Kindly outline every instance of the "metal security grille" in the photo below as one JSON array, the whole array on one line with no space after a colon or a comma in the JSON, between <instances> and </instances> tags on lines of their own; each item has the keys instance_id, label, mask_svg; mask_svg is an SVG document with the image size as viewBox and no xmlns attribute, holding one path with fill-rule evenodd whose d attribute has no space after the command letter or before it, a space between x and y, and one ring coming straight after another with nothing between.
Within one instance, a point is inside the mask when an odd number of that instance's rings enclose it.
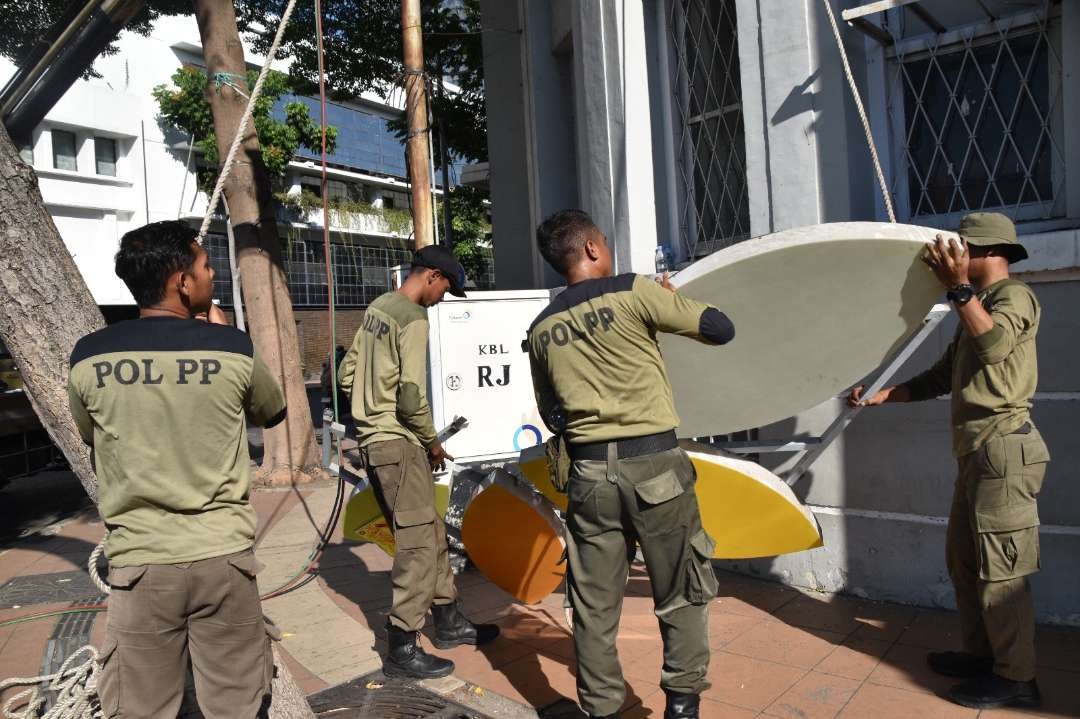
<instances>
[{"instance_id":1,"label":"metal security grille","mask_svg":"<svg viewBox=\"0 0 1080 719\"><path fill-rule=\"evenodd\" d=\"M960 213L981 209L997 209L1019 220L1045 219L1064 215L1064 158L1063 147L1061 27L1048 3L1042 9L946 33L940 33L923 42L898 42L891 52L894 77L890 78L889 109L894 135L894 156L907 175L899 174L900 183L895 188L910 218L934 217L948 225Z\"/></svg>"},{"instance_id":2,"label":"metal security grille","mask_svg":"<svg viewBox=\"0 0 1080 719\"><path fill-rule=\"evenodd\" d=\"M328 296L325 263L322 244L299 239L290 239L286 241L284 256L286 276L293 304L299 306L319 306L328 304Z\"/></svg>"},{"instance_id":3,"label":"metal security grille","mask_svg":"<svg viewBox=\"0 0 1080 719\"><path fill-rule=\"evenodd\" d=\"M674 92L679 121L676 144L683 191L681 211L686 257L696 258L749 237L750 229L739 59L736 26L736 0L671 0L670 26L676 54Z\"/></svg>"},{"instance_id":4,"label":"metal security grille","mask_svg":"<svg viewBox=\"0 0 1080 719\"><path fill-rule=\"evenodd\" d=\"M380 295L391 289L391 268L411 262L412 251L404 247L367 246L336 241L331 243L335 297L335 305L339 307L365 307ZM288 284L294 307L324 307L328 306L326 275L323 245L321 241L293 238L283 241L283 256ZM215 272L214 287L215 297L226 307L232 307L232 278L229 268L227 239L221 235L208 234L203 243ZM494 287L494 261L489 250L484 249L488 255L484 275L473 279L478 289L490 289Z\"/></svg>"},{"instance_id":5,"label":"metal security grille","mask_svg":"<svg viewBox=\"0 0 1080 719\"><path fill-rule=\"evenodd\" d=\"M52 442L46 430L37 431L17 432L0 438L0 486L6 481L33 474L46 469L55 464L65 462L64 457Z\"/></svg>"},{"instance_id":6,"label":"metal security grille","mask_svg":"<svg viewBox=\"0 0 1080 719\"><path fill-rule=\"evenodd\" d=\"M214 271L214 297L220 301L221 305L231 307L233 303L232 284L232 277L229 263L228 246L228 241L226 236L218 234L208 233L204 239L203 246L208 255L210 263Z\"/></svg>"},{"instance_id":7,"label":"metal security grille","mask_svg":"<svg viewBox=\"0 0 1080 719\"><path fill-rule=\"evenodd\" d=\"M367 306L380 295L390 290L390 268L410 262L411 254L409 250L400 248L373 247L339 244L332 244L331 248L333 260L335 299L337 305Z\"/></svg>"}]
</instances>

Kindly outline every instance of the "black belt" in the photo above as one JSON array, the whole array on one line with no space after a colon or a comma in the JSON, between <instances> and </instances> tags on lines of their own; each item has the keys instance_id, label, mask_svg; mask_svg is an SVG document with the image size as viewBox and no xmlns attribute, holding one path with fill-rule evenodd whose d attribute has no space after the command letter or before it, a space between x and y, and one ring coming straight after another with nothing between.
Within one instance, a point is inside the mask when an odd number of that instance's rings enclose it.
<instances>
[{"instance_id":1,"label":"black belt","mask_svg":"<svg viewBox=\"0 0 1080 719\"><path fill-rule=\"evenodd\" d=\"M664 432L626 439L576 444L568 444L568 452L572 460L607 460L608 444L615 444L617 448L617 457L622 460L656 453L673 449L679 445L674 429Z\"/></svg>"}]
</instances>

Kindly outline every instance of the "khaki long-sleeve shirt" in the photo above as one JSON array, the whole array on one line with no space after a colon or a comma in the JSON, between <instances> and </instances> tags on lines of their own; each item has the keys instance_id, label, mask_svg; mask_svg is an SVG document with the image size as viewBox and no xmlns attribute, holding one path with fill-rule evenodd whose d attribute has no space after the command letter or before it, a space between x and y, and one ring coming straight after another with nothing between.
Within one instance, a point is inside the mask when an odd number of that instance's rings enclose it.
<instances>
[{"instance_id":1,"label":"khaki long-sleeve shirt","mask_svg":"<svg viewBox=\"0 0 1080 719\"><path fill-rule=\"evenodd\" d=\"M631 273L618 276L588 280L570 286L537 317L528 333L528 345L535 392L541 416L552 430L561 429L552 416L560 411L565 418L565 437L572 443L604 441L648 435L673 429L679 421L674 405L670 384L656 339L657 332L680 334L713 344L724 344L734 336L734 325L717 309L665 289L649 278Z\"/></svg>"},{"instance_id":2,"label":"khaki long-sleeve shirt","mask_svg":"<svg viewBox=\"0 0 1080 719\"><path fill-rule=\"evenodd\" d=\"M929 369L905 383L910 392L912 401L931 399L951 392L951 419L954 455L960 457L979 449L990 438L1010 433L1028 421L1038 378L1036 339L1041 311L1037 298L1028 286L1019 280L1005 279L978 292L978 299L994 320L994 328L977 337L972 337L961 324L943 356Z\"/></svg>"},{"instance_id":3,"label":"khaki long-sleeve shirt","mask_svg":"<svg viewBox=\"0 0 1080 719\"><path fill-rule=\"evenodd\" d=\"M436 433L427 394L427 356L428 324L426 310L397 291L382 294L368 307L362 326L341 363L338 374L340 387L351 397L351 412L357 428L360 447L374 442L404 438L426 449L436 442Z\"/></svg>"}]
</instances>

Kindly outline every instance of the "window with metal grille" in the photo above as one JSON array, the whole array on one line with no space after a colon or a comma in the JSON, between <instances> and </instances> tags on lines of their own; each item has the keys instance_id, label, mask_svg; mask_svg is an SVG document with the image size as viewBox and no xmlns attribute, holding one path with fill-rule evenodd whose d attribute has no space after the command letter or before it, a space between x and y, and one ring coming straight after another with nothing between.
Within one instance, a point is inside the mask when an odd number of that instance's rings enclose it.
<instances>
[{"instance_id":1,"label":"window with metal grille","mask_svg":"<svg viewBox=\"0 0 1080 719\"><path fill-rule=\"evenodd\" d=\"M1061 28L1056 9L1048 4L1041 10L971 26L919 40L897 42L890 52L892 59L889 99L895 166L902 171L895 186L902 215L940 224L954 224L962 213L984 209L1003 211L1017 221L1057 218L1065 215L1062 92Z\"/></svg>"},{"instance_id":2,"label":"window with metal grille","mask_svg":"<svg viewBox=\"0 0 1080 719\"><path fill-rule=\"evenodd\" d=\"M326 272L322 243L291 238L284 241L284 258L286 275L292 301L295 306L324 306L328 304Z\"/></svg>"},{"instance_id":3,"label":"window with metal grille","mask_svg":"<svg viewBox=\"0 0 1080 719\"><path fill-rule=\"evenodd\" d=\"M676 54L673 102L679 118L676 141L677 159L681 176L682 201L681 214L686 257L696 258L749 237L750 229L743 120L735 0L672 0L669 24Z\"/></svg>"},{"instance_id":4,"label":"window with metal grille","mask_svg":"<svg viewBox=\"0 0 1080 719\"><path fill-rule=\"evenodd\" d=\"M390 290L390 267L410 262L411 254L408 250L395 248L363 246L344 244L333 244L332 249L334 262L335 302L342 305L367 306L380 295Z\"/></svg>"},{"instance_id":5,"label":"window with metal grille","mask_svg":"<svg viewBox=\"0 0 1080 719\"><path fill-rule=\"evenodd\" d=\"M214 298L220 301L222 306L233 307L232 280L228 250L228 241L225 235L208 233L204 238L203 247L207 253L211 266L214 271Z\"/></svg>"},{"instance_id":6,"label":"window with metal grille","mask_svg":"<svg viewBox=\"0 0 1080 719\"><path fill-rule=\"evenodd\" d=\"M331 246L334 279L335 305L339 307L365 307L381 294L390 290L390 268L411 261L411 252L404 248L380 247L333 242ZM328 302L325 263L322 241L291 238L283 241L283 256L289 289L295 307L326 307ZM203 243L215 272L214 293L223 306L232 307L232 281L229 269L227 237L209 233Z\"/></svg>"}]
</instances>

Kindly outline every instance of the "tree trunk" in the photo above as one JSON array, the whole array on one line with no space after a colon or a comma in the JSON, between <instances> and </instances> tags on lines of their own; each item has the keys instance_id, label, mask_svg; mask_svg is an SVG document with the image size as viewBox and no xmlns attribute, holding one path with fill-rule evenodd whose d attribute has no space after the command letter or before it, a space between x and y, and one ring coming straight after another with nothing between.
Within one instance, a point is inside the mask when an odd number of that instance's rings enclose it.
<instances>
[{"instance_id":1,"label":"tree trunk","mask_svg":"<svg viewBox=\"0 0 1080 719\"><path fill-rule=\"evenodd\" d=\"M104 320L42 201L34 171L21 160L6 131L0 128L0 305L0 335L16 363L35 411L52 439L64 454L89 496L96 502L96 483L87 446L82 442L70 413L66 389L70 354L78 338L104 326Z\"/></svg>"},{"instance_id":2,"label":"tree trunk","mask_svg":"<svg viewBox=\"0 0 1080 719\"><path fill-rule=\"evenodd\" d=\"M242 146L224 189L235 234L247 325L257 352L281 381L289 411L285 422L263 433L265 452L260 476L280 484L310 480L308 472L317 471L318 456L301 365L298 338L274 214L275 207L269 176L262 162L259 142L253 123L249 121ZM246 67L232 0L194 0L208 74L229 73L235 82L243 83ZM219 155L223 161L239 126L247 100L228 85L209 82L206 93L213 117Z\"/></svg>"},{"instance_id":3,"label":"tree trunk","mask_svg":"<svg viewBox=\"0 0 1080 719\"><path fill-rule=\"evenodd\" d=\"M96 481L87 447L81 440L70 413L66 389L70 354L78 338L104 326L103 317L43 203L34 171L21 160L6 131L0 128L0 336L17 364L32 403L40 421L70 463L71 468L92 500L97 501ZM314 715L288 670L275 653L276 674L273 687L272 719L314 719Z\"/></svg>"}]
</instances>

